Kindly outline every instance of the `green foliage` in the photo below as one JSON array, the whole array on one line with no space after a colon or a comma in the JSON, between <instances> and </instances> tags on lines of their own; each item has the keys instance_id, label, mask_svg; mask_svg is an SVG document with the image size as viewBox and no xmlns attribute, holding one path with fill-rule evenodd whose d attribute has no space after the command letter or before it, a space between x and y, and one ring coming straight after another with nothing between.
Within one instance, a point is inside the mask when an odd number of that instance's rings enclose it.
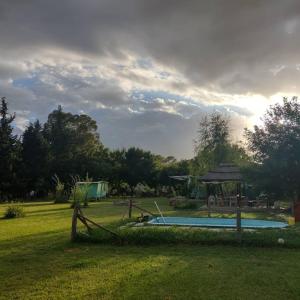
<instances>
[{"instance_id":1,"label":"green foliage","mask_svg":"<svg viewBox=\"0 0 300 300\"><path fill-rule=\"evenodd\" d=\"M15 205L11 206L8 206L4 214L4 218L7 219L17 218L24 217L25 215L23 207Z\"/></svg>"},{"instance_id":2,"label":"green foliage","mask_svg":"<svg viewBox=\"0 0 300 300\"><path fill-rule=\"evenodd\" d=\"M195 142L195 152L199 152L204 151L208 153L214 153L217 159L216 163L218 164L224 161L224 151L223 147L229 143L229 119L225 117L218 113L214 113L209 116L205 116L199 123L198 136Z\"/></svg>"},{"instance_id":3,"label":"green foliage","mask_svg":"<svg viewBox=\"0 0 300 300\"><path fill-rule=\"evenodd\" d=\"M85 188L77 187L79 186L74 185L71 189L70 197L69 200L70 200L72 204L71 203L71 208L73 208L75 204L80 204L84 203L85 199L86 199L86 195Z\"/></svg>"},{"instance_id":4,"label":"green foliage","mask_svg":"<svg viewBox=\"0 0 300 300\"><path fill-rule=\"evenodd\" d=\"M117 190L117 194L124 196L132 195L132 190L130 186L127 182L123 181L121 181L118 186Z\"/></svg>"},{"instance_id":5,"label":"green foliage","mask_svg":"<svg viewBox=\"0 0 300 300\"><path fill-rule=\"evenodd\" d=\"M71 191L69 199L72 202L71 207L72 208L77 204L84 204L85 207L89 206L88 205L88 194L90 186L91 181L92 183L92 178L89 178L87 173L85 180L83 181L81 180L79 176L72 176L72 184Z\"/></svg>"},{"instance_id":6,"label":"green foliage","mask_svg":"<svg viewBox=\"0 0 300 300\"><path fill-rule=\"evenodd\" d=\"M84 206L87 207L88 205L88 194L90 186L91 181L92 183L92 178L89 178L88 174L87 172L85 180L83 181L84 183L84 185L81 185L80 188L81 189L83 194L84 194L84 198L83 203L84 201Z\"/></svg>"},{"instance_id":7,"label":"green foliage","mask_svg":"<svg viewBox=\"0 0 300 300\"><path fill-rule=\"evenodd\" d=\"M70 183L70 178L69 174L77 174L82 177L89 172L92 176L98 174L98 159L103 148L98 134L96 121L86 115L75 115L63 112L62 108L60 105L58 109L49 114L48 119L44 126L44 135L50 145L50 150L52 158L50 173L58 175L64 183Z\"/></svg>"},{"instance_id":8,"label":"green foliage","mask_svg":"<svg viewBox=\"0 0 300 300\"><path fill-rule=\"evenodd\" d=\"M177 200L179 201L175 201L174 206L175 209L197 209L197 203L193 201L185 200Z\"/></svg>"},{"instance_id":9,"label":"green foliage","mask_svg":"<svg viewBox=\"0 0 300 300\"><path fill-rule=\"evenodd\" d=\"M66 203L67 201L67 197L64 184L60 181L59 177L55 174L53 177L53 181L55 182L55 203Z\"/></svg>"},{"instance_id":10,"label":"green foliage","mask_svg":"<svg viewBox=\"0 0 300 300\"><path fill-rule=\"evenodd\" d=\"M169 176L183 175L187 175L190 174L191 162L190 160L182 160L178 161L173 157L169 157L165 158L161 156L156 156L155 158L156 170L156 176L157 184L164 186L175 186L176 182L172 179L171 180Z\"/></svg>"},{"instance_id":11,"label":"green foliage","mask_svg":"<svg viewBox=\"0 0 300 300\"><path fill-rule=\"evenodd\" d=\"M44 138L42 127L39 121L37 119L34 123L30 123L28 127L25 130L23 134L22 145L23 143L22 154L22 160L23 174L25 186L25 190L29 191L33 190L37 192L45 193L45 190L49 189L49 175L50 177L49 171L51 159L50 149L50 145L48 141Z\"/></svg>"},{"instance_id":12,"label":"green foliage","mask_svg":"<svg viewBox=\"0 0 300 300\"><path fill-rule=\"evenodd\" d=\"M176 190L189 197L192 190L198 187L193 183L188 187L180 186L168 176L175 175L201 175L221 162L232 162L241 167L246 179L254 186L253 191L257 194L262 191L266 192L271 198L278 197L300 197L300 186L298 178L300 177L300 105L296 97L289 100L285 98L282 105L278 103L269 109L264 118L264 123L262 127L255 126L253 131L246 131L249 150L253 153L254 162L249 156L241 143L235 144L231 142L229 119L216 112L202 119L199 125L198 136L195 142L196 156L191 160L182 160L178 161L172 156L165 157L134 147L112 151L102 146L100 139L96 121L86 115L80 115L64 112L61 106L50 113L44 125L37 121L28 125L21 139L13 134L13 123L16 115L8 113L8 106L5 98L1 98L0 117L0 157L1 161L0 176L0 200L7 200L33 190L40 195L44 195L55 189L57 202L67 202L72 183L71 174L77 174L82 178L88 171L95 180L103 179L108 180L116 193L120 195L132 195L134 192L139 195L169 195ZM54 173L61 179L57 182L50 182Z\"/></svg>"},{"instance_id":13,"label":"green foliage","mask_svg":"<svg viewBox=\"0 0 300 300\"><path fill-rule=\"evenodd\" d=\"M109 156L112 173L109 177L111 182L116 185L118 185L122 182L127 182L130 188L135 186L142 181L147 182L148 185L152 185L156 183L156 179L155 156L150 152L138 148L132 147L127 150L123 149L122 150L110 151Z\"/></svg>"},{"instance_id":14,"label":"green foliage","mask_svg":"<svg viewBox=\"0 0 300 300\"><path fill-rule=\"evenodd\" d=\"M300 182L299 184L300 173L300 105L297 98L295 97L291 99L284 98L282 104L278 103L268 109L264 117L262 126L255 126L254 131L246 130L246 135L250 151L254 154L255 163L248 167L248 175L256 185L274 196L280 197L284 196L295 197L299 197L300 193Z\"/></svg>"},{"instance_id":15,"label":"green foliage","mask_svg":"<svg viewBox=\"0 0 300 300\"><path fill-rule=\"evenodd\" d=\"M300 249L300 232L299 227L293 227L286 229L262 229L254 231L243 231L241 244L238 240L235 230L220 230L218 231L209 229L189 228L183 228L179 226L166 227L162 226L145 226L135 228L131 227L119 228L121 227L112 228L121 238L125 244L142 245L176 244L191 244L214 245L236 245L262 247L278 247L295 248ZM118 239L107 232L99 229L92 231L89 237L85 235L80 237L83 240L89 240L104 243L119 243ZM277 239L283 239L284 243L280 244Z\"/></svg>"},{"instance_id":16,"label":"green foliage","mask_svg":"<svg viewBox=\"0 0 300 300\"><path fill-rule=\"evenodd\" d=\"M199 125L198 136L195 141L195 151L196 155L191 164L192 173L195 175L201 175L214 168L221 163L228 162L241 166L247 164L250 159L243 147L237 144L231 143L230 138L229 119L218 113L214 113L209 116L205 116L200 122Z\"/></svg>"},{"instance_id":17,"label":"green foliage","mask_svg":"<svg viewBox=\"0 0 300 300\"><path fill-rule=\"evenodd\" d=\"M125 154L126 172L127 181L130 186L134 186L140 182L139 178L143 178L147 182L150 184L153 183L154 169L154 160L153 156L150 151L145 151L138 148L132 147L127 150Z\"/></svg>"},{"instance_id":18,"label":"green foliage","mask_svg":"<svg viewBox=\"0 0 300 300\"><path fill-rule=\"evenodd\" d=\"M155 195L155 191L152 187L151 189L147 184L138 183L134 188L134 192L136 196L141 197L148 197L153 196Z\"/></svg>"},{"instance_id":19,"label":"green foliage","mask_svg":"<svg viewBox=\"0 0 300 300\"><path fill-rule=\"evenodd\" d=\"M100 141L96 122L87 115L77 115L66 112L60 106L49 114L46 124L42 125L38 120L28 125L22 137L22 146L17 137L12 135L12 127L9 123L13 122L15 116L10 116L7 112L7 106L4 98L2 112L3 118L1 135L6 129L6 135L0 139L0 150L1 158L4 157L5 167L0 169L0 198L7 198L11 196L15 196L17 191L24 195L33 190L40 196L47 195L49 191L56 191L56 202L66 202L72 185L71 174L78 174L81 178L88 172L97 180L108 180L116 193L122 195L132 195L136 186L141 182L148 190L141 193L146 195L159 194L163 186L167 186L169 190L175 188L176 182L170 179L169 175L182 175L190 173L191 164L189 160L177 161L172 155L166 158L138 148L133 147L126 149L111 151L103 147ZM59 178L59 183L51 180L55 173ZM10 138L5 140L5 136ZM5 169L7 174L3 174Z\"/></svg>"},{"instance_id":20,"label":"green foliage","mask_svg":"<svg viewBox=\"0 0 300 300\"><path fill-rule=\"evenodd\" d=\"M18 184L20 184L20 180L18 180L18 167L20 160L21 144L17 136L13 134L13 128L12 124L15 118L15 114L11 115L8 111L8 106L5 97L1 98L0 111L0 159L1 163L0 172L0 201L8 199L12 197L13 195L18 193Z\"/></svg>"}]
</instances>

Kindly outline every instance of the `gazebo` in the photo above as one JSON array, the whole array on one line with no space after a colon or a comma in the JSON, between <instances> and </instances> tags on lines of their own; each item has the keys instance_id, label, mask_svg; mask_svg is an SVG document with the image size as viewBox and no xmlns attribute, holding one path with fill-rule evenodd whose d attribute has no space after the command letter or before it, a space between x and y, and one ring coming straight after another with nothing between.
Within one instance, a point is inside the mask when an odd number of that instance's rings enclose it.
<instances>
[{"instance_id":1,"label":"gazebo","mask_svg":"<svg viewBox=\"0 0 300 300\"><path fill-rule=\"evenodd\" d=\"M242 175L238 167L233 164L229 163L221 163L217 168L209 172L199 179L206 185L208 197L209 198L212 189L211 188L213 185L218 186L221 194L222 199L224 202L224 195L223 184L225 183L232 182L236 184L236 207L237 229L239 233L241 230L241 209L240 211L241 203L241 185L243 181ZM208 199L207 204L210 212L210 202Z\"/></svg>"},{"instance_id":2,"label":"gazebo","mask_svg":"<svg viewBox=\"0 0 300 300\"><path fill-rule=\"evenodd\" d=\"M224 202L224 195L223 184L226 183L231 182L236 183L237 188L236 191L238 192L235 194L240 196L240 197L237 197L237 200L241 200L241 184L243 180L242 175L239 169L239 168L232 164L226 163L221 163L217 168L212 171L210 171L199 179L206 184L208 197L211 193L211 187L214 185L219 187L219 190ZM238 207L239 205L240 207L241 203L237 201Z\"/></svg>"}]
</instances>

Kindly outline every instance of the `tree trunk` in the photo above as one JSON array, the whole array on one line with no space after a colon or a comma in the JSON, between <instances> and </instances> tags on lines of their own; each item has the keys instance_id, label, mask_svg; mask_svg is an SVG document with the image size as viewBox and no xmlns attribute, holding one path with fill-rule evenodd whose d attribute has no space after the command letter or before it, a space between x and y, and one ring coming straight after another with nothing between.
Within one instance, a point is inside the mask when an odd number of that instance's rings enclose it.
<instances>
[{"instance_id":1,"label":"tree trunk","mask_svg":"<svg viewBox=\"0 0 300 300\"><path fill-rule=\"evenodd\" d=\"M238 183L237 186L237 199L236 216L236 222L237 236L238 242L241 242L242 233L241 222L241 183Z\"/></svg>"}]
</instances>

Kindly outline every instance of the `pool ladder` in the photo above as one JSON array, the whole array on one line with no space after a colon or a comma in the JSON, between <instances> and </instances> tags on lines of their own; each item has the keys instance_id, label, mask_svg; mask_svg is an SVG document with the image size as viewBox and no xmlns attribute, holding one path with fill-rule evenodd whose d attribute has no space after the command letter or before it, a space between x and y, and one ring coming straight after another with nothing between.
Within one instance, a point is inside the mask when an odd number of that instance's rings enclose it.
<instances>
[{"instance_id":1,"label":"pool ladder","mask_svg":"<svg viewBox=\"0 0 300 300\"><path fill-rule=\"evenodd\" d=\"M156 201L154 201L155 205L156 205L157 209L159 212L161 216L164 223L165 224L166 224L165 219Z\"/></svg>"}]
</instances>

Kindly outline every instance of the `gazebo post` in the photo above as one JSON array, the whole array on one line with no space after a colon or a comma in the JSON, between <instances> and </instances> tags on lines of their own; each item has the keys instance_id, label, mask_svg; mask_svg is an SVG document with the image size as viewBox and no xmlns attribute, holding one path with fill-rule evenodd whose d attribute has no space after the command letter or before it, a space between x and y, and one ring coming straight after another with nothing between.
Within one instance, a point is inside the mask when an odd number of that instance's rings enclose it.
<instances>
[{"instance_id":1,"label":"gazebo post","mask_svg":"<svg viewBox=\"0 0 300 300\"><path fill-rule=\"evenodd\" d=\"M237 200L236 215L236 219L237 237L238 241L241 242L241 236L242 232L241 223L241 184L239 181L237 184Z\"/></svg>"},{"instance_id":2,"label":"gazebo post","mask_svg":"<svg viewBox=\"0 0 300 300\"><path fill-rule=\"evenodd\" d=\"M208 213L208 217L212 216L210 214L210 203L209 199L210 195L210 185L208 184L204 185L206 186L207 198L207 203Z\"/></svg>"},{"instance_id":3,"label":"gazebo post","mask_svg":"<svg viewBox=\"0 0 300 300\"><path fill-rule=\"evenodd\" d=\"M220 188L222 202L222 206L224 206L225 197L224 194L222 183L219 184Z\"/></svg>"}]
</instances>

